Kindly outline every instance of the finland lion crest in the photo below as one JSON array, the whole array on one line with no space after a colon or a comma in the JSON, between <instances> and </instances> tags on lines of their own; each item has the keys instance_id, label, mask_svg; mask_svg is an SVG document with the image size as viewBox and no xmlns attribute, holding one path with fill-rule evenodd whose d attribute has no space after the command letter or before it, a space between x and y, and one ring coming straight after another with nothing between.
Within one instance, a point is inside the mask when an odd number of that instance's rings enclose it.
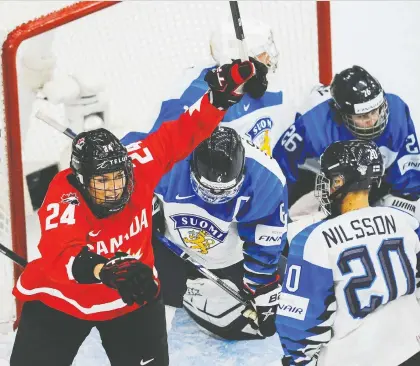
<instances>
[{"instance_id":1,"label":"finland lion crest","mask_svg":"<svg viewBox=\"0 0 420 366\"><path fill-rule=\"evenodd\" d=\"M178 214L170 216L174 223L174 227L178 232L182 240L186 246L204 255L208 254L210 249L213 248L224 241L228 233L229 232L222 231L218 226L208 219L197 215L189 214Z\"/></svg>"}]
</instances>

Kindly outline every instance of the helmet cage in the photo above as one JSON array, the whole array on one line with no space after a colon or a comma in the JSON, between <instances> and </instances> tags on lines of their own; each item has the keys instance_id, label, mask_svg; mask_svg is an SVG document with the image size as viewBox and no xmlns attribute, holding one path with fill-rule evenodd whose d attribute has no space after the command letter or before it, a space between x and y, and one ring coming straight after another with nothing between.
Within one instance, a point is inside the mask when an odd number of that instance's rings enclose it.
<instances>
[{"instance_id":1,"label":"helmet cage","mask_svg":"<svg viewBox=\"0 0 420 366\"><path fill-rule=\"evenodd\" d=\"M204 201L211 204L222 204L227 202L231 200L236 197L240 190L243 184L245 175L242 173L238 178L233 180L229 182L214 182L210 181L203 177L198 178L191 169L190 178L192 186L195 193Z\"/></svg>"},{"instance_id":2,"label":"helmet cage","mask_svg":"<svg viewBox=\"0 0 420 366\"><path fill-rule=\"evenodd\" d=\"M381 135L385 129L388 122L389 111L388 106L386 99L383 99L382 104L378 107L362 114L371 113L377 110L379 111L378 119L374 125L370 127L361 127L357 125L353 118L355 114L349 114L343 113L339 111L346 126L354 136L360 139L367 140L371 140Z\"/></svg>"},{"instance_id":3,"label":"helmet cage","mask_svg":"<svg viewBox=\"0 0 420 366\"><path fill-rule=\"evenodd\" d=\"M73 154L71 161L71 166L82 189L85 197L95 215L102 218L121 211L130 199L134 188L134 184L133 167L131 159L125 154L121 154L110 159L109 157L102 159L96 157L91 160L81 160L77 154ZM106 184L109 188L109 183L105 183L109 178L108 173L113 173L112 178L114 188L110 188L106 189ZM122 188L115 188L117 179L124 179ZM113 198L106 198L106 196L111 190ZM122 173L122 177L115 177L120 172ZM121 195L120 190L124 190ZM105 197L104 200L101 196Z\"/></svg>"},{"instance_id":4,"label":"helmet cage","mask_svg":"<svg viewBox=\"0 0 420 366\"><path fill-rule=\"evenodd\" d=\"M323 172L317 174L315 183L315 187L314 194L320 203L321 208L326 215L331 215L331 202L330 198L331 190L331 184L330 179L326 177Z\"/></svg>"},{"instance_id":5,"label":"helmet cage","mask_svg":"<svg viewBox=\"0 0 420 366\"><path fill-rule=\"evenodd\" d=\"M112 173L112 178L113 184L104 182L110 179L110 178L104 174L96 174L90 177L87 182L88 192L91 202L102 214L110 214L118 212L122 210L129 200L134 188L134 183L132 165L130 160L123 168L115 171L111 171L106 173ZM117 184L118 180L122 180L122 184ZM121 173L121 177L117 176ZM110 194L111 198L107 195Z\"/></svg>"}]
</instances>

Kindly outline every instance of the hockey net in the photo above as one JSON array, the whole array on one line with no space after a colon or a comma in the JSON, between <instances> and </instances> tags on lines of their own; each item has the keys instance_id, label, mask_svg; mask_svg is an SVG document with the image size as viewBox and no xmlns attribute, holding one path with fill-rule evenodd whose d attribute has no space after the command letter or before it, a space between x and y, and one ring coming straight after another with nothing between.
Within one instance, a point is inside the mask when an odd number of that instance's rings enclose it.
<instances>
[{"instance_id":1,"label":"hockey net","mask_svg":"<svg viewBox=\"0 0 420 366\"><path fill-rule=\"evenodd\" d=\"M180 77L182 71L192 65L199 65L209 61L209 34L219 22L230 17L229 2L192 1L94 2L57 2L39 1L33 2L0 2L0 40L2 44L2 91L0 99L3 111L0 115L0 243L29 259L37 257L36 248L40 231L28 188L28 176L34 186L42 170L57 163L64 145L69 145L69 139L34 117L34 108L30 102L31 92L22 80L19 67L25 47L43 47L43 37L47 40L56 59L55 72L65 74L97 75L106 88L110 103L110 119L115 126L130 130L148 131L152 126L157 108L169 87ZM253 16L268 23L273 30L276 44L279 51L279 71L283 76L283 88L291 98L300 99L317 81L328 83L331 79L331 68L328 2L319 2L241 1L239 5L242 18ZM12 285L21 270L7 258L0 254L0 289L3 299L0 314L0 323L11 323L19 310L11 294ZM60 122L66 124L59 105L54 107ZM246 37L246 22L243 29Z\"/></svg>"}]
</instances>

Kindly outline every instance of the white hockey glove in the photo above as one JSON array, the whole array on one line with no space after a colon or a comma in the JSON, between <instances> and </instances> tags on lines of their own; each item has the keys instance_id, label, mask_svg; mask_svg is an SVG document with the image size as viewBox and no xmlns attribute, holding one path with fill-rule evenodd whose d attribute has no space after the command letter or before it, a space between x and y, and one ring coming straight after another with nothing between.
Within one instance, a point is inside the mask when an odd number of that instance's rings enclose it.
<instances>
[{"instance_id":1,"label":"white hockey glove","mask_svg":"<svg viewBox=\"0 0 420 366\"><path fill-rule=\"evenodd\" d=\"M253 295L248 290L244 290L246 295L250 300L250 305L244 311L242 315L250 320L250 324L254 329L258 329L262 336L269 337L275 334L276 330L275 322L277 310L279 302L281 287L277 282L275 282L257 289Z\"/></svg>"},{"instance_id":2,"label":"white hockey glove","mask_svg":"<svg viewBox=\"0 0 420 366\"><path fill-rule=\"evenodd\" d=\"M386 195L375 203L375 206L395 207L411 215L420 221L420 199L414 201L401 197L392 195L391 194Z\"/></svg>"}]
</instances>

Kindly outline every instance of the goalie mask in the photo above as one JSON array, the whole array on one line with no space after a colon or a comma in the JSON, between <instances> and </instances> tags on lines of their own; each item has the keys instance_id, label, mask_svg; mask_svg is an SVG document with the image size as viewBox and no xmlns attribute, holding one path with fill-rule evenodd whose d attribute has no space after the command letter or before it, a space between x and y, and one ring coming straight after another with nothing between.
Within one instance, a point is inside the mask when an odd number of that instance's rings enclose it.
<instances>
[{"instance_id":1,"label":"goalie mask","mask_svg":"<svg viewBox=\"0 0 420 366\"><path fill-rule=\"evenodd\" d=\"M384 174L384 165L382 156L379 149L375 143L371 141L355 140L336 142L330 145L321 156L321 172L317 174L315 186L315 195L318 199L324 212L329 215L338 212L339 205L346 194L353 191L370 190L373 184L380 185L382 175Z\"/></svg>"},{"instance_id":2,"label":"goalie mask","mask_svg":"<svg viewBox=\"0 0 420 366\"><path fill-rule=\"evenodd\" d=\"M192 187L197 195L206 202L212 204L221 204L227 202L236 197L242 186L244 179L245 151L240 137L235 130L225 127L218 127L209 138L200 144L193 152L191 162L191 170L190 174Z\"/></svg>"},{"instance_id":3,"label":"goalie mask","mask_svg":"<svg viewBox=\"0 0 420 366\"><path fill-rule=\"evenodd\" d=\"M381 135L387 125L389 112L387 103L383 89L379 82L360 66L354 66L341 72L335 76L331 84L331 95L333 99L331 106L336 113L339 122L343 121L346 126L355 137L360 139L371 140Z\"/></svg>"},{"instance_id":4,"label":"goalie mask","mask_svg":"<svg viewBox=\"0 0 420 366\"><path fill-rule=\"evenodd\" d=\"M246 19L243 21L247 47L248 51L248 55L267 65L269 71L274 72L277 68L279 53L276 46L271 28L266 24L260 21ZM210 40L210 47L212 56L219 66L228 63L233 60L241 58L239 52L238 41L235 35L234 28L231 18L229 21L220 25L212 34Z\"/></svg>"},{"instance_id":5,"label":"goalie mask","mask_svg":"<svg viewBox=\"0 0 420 366\"><path fill-rule=\"evenodd\" d=\"M127 150L115 136L106 129L102 128L81 133L74 138L72 146L72 153L70 165L75 174L80 188L95 215L100 218L106 217L122 210L131 197L134 185L132 165L131 159L128 157Z\"/></svg>"}]
</instances>

